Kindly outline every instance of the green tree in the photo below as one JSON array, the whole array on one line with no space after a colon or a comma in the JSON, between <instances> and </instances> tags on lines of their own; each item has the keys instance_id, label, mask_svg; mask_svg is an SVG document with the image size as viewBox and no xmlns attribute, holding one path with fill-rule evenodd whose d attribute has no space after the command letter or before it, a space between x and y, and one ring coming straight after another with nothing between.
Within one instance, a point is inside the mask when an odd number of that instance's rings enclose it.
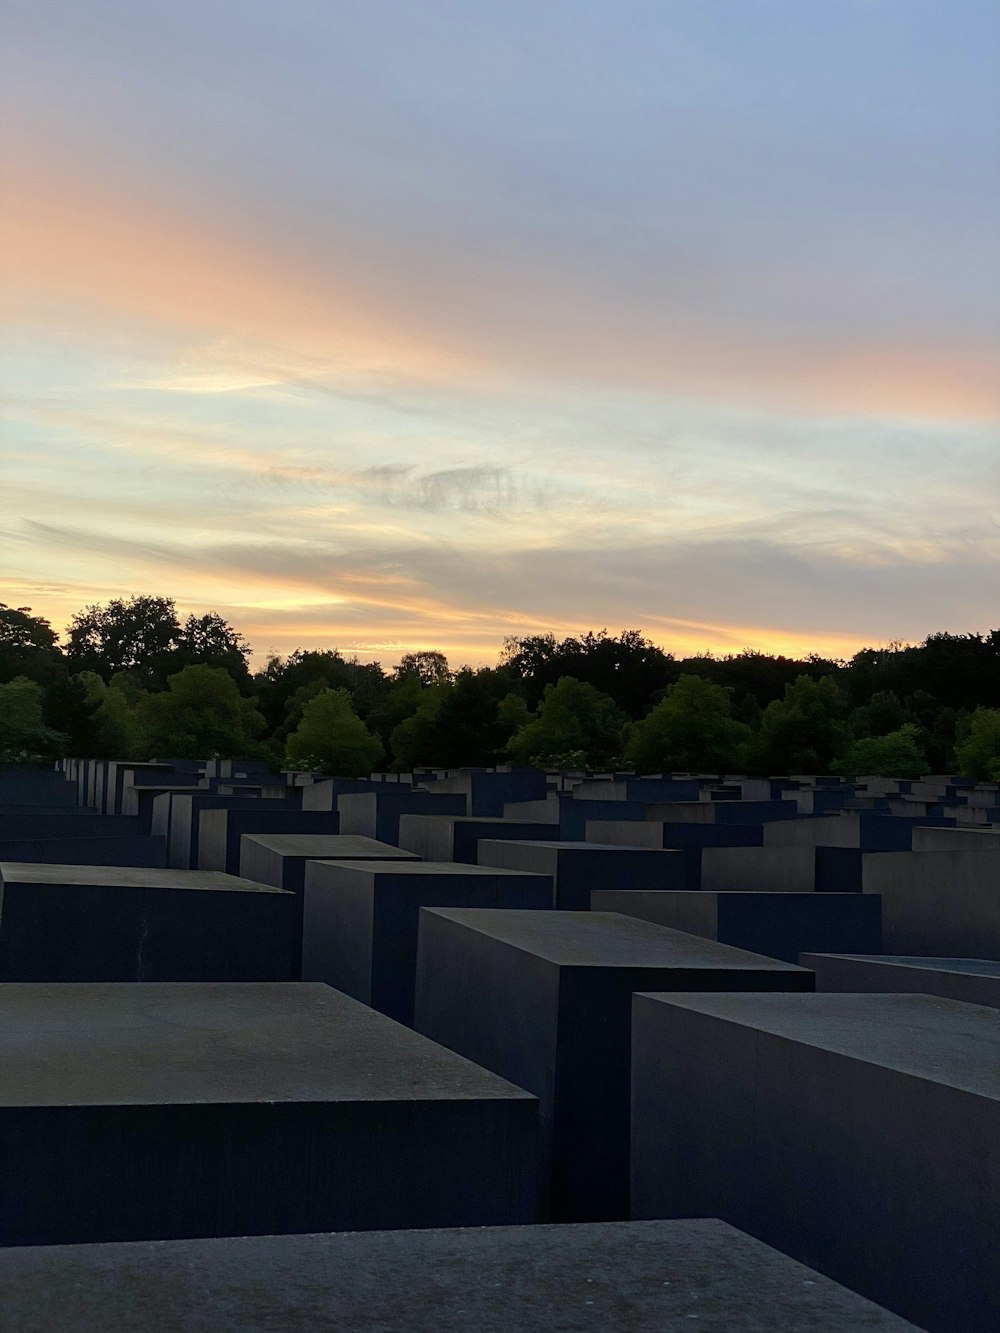
<instances>
[{"instance_id":1,"label":"green tree","mask_svg":"<svg viewBox=\"0 0 1000 1333\"><path fill-rule=\"evenodd\" d=\"M857 708L851 713L850 722L851 731L856 738L885 736L900 729L909 721L913 720L894 691L878 691L872 695L867 704Z\"/></svg>"},{"instance_id":2,"label":"green tree","mask_svg":"<svg viewBox=\"0 0 1000 1333\"><path fill-rule=\"evenodd\" d=\"M288 738L285 762L289 767L349 778L366 777L383 757L383 748L379 739L371 733L353 709L347 690L324 689L306 704L297 728Z\"/></svg>"},{"instance_id":3,"label":"green tree","mask_svg":"<svg viewBox=\"0 0 1000 1333\"><path fill-rule=\"evenodd\" d=\"M742 771L752 735L749 725L732 717L731 691L693 675L685 674L667 690L663 699L647 717L630 728L626 753L627 760L639 773L676 770L729 772Z\"/></svg>"},{"instance_id":4,"label":"green tree","mask_svg":"<svg viewBox=\"0 0 1000 1333\"><path fill-rule=\"evenodd\" d=\"M0 685L0 759L7 761L30 761L55 757L65 748L65 737L45 725L43 712L44 704L44 692L38 683L22 676Z\"/></svg>"},{"instance_id":5,"label":"green tree","mask_svg":"<svg viewBox=\"0 0 1000 1333\"><path fill-rule=\"evenodd\" d=\"M873 775L905 779L919 778L931 770L922 746L919 728L913 723L906 723L895 730L884 734L865 737L855 740L841 757L831 764L831 772L849 776Z\"/></svg>"},{"instance_id":6,"label":"green tree","mask_svg":"<svg viewBox=\"0 0 1000 1333\"><path fill-rule=\"evenodd\" d=\"M589 684L570 677L562 677L556 684L546 686L541 703L536 714L514 734L507 747L508 754L514 763L539 767L609 767L620 760L624 745L625 716L610 697Z\"/></svg>"},{"instance_id":7,"label":"green tree","mask_svg":"<svg viewBox=\"0 0 1000 1333\"><path fill-rule=\"evenodd\" d=\"M751 749L750 764L754 771L767 774L798 773L826 773L835 757L846 749L849 733L844 719L846 699L830 675L816 680L801 674L791 685L786 686L783 699L771 702L763 713L760 731Z\"/></svg>"},{"instance_id":8,"label":"green tree","mask_svg":"<svg viewBox=\"0 0 1000 1333\"><path fill-rule=\"evenodd\" d=\"M187 758L227 758L256 757L262 753L257 741L265 726L265 721L251 700L241 696L234 680L224 668L192 665L169 677L166 690L146 696L138 705L138 715L146 733L147 744L152 753Z\"/></svg>"},{"instance_id":9,"label":"green tree","mask_svg":"<svg viewBox=\"0 0 1000 1333\"><path fill-rule=\"evenodd\" d=\"M95 672L82 672L71 679L79 681L93 710L92 716L96 731L95 742L89 757L139 760L148 759L152 751L147 747L145 730L139 716L137 705L147 695L124 682L113 682L109 685Z\"/></svg>"},{"instance_id":10,"label":"green tree","mask_svg":"<svg viewBox=\"0 0 1000 1333\"><path fill-rule=\"evenodd\" d=\"M0 601L0 682L10 681L17 677L26 677L46 686L66 674L65 660L57 644L58 637L47 620L30 615L31 607L12 608Z\"/></svg>"},{"instance_id":11,"label":"green tree","mask_svg":"<svg viewBox=\"0 0 1000 1333\"><path fill-rule=\"evenodd\" d=\"M553 634L506 638L500 663L522 682L530 703L537 704L547 685L556 684L561 677L570 677L589 684L609 696L626 715L633 718L641 717L668 684L676 678L674 658L634 629L621 631L616 637L603 629L557 642Z\"/></svg>"},{"instance_id":12,"label":"green tree","mask_svg":"<svg viewBox=\"0 0 1000 1333\"><path fill-rule=\"evenodd\" d=\"M452 675L447 658L442 652L431 650L424 650L403 655L400 662L394 670L395 679L401 679L407 676L414 676L426 687L450 680Z\"/></svg>"},{"instance_id":13,"label":"green tree","mask_svg":"<svg viewBox=\"0 0 1000 1333\"><path fill-rule=\"evenodd\" d=\"M248 641L216 612L212 611L200 616L189 614L177 637L176 650L177 666L201 664L225 668L238 684L245 686L250 680L248 665L252 649Z\"/></svg>"},{"instance_id":14,"label":"green tree","mask_svg":"<svg viewBox=\"0 0 1000 1333\"><path fill-rule=\"evenodd\" d=\"M961 772L970 774L983 781L1000 782L1000 709L977 708L972 717L967 736L956 747L956 759Z\"/></svg>"}]
</instances>

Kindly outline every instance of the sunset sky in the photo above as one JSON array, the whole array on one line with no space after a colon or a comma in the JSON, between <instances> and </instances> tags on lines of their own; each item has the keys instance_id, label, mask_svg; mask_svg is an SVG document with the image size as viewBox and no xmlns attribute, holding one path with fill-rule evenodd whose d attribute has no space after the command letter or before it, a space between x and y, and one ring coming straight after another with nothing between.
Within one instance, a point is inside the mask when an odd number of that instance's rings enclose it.
<instances>
[{"instance_id":1,"label":"sunset sky","mask_svg":"<svg viewBox=\"0 0 1000 1333\"><path fill-rule=\"evenodd\" d=\"M989 0L68 0L7 0L3 25L0 162L3 311L0 599L49 617L58 629L84 604L139 592L175 596L181 613L218 609L264 654L330 646L389 664L411 649L441 648L455 664L495 662L504 634L634 627L676 653L744 648L848 655L860 645L1000 626L1000 6Z\"/></svg>"}]
</instances>

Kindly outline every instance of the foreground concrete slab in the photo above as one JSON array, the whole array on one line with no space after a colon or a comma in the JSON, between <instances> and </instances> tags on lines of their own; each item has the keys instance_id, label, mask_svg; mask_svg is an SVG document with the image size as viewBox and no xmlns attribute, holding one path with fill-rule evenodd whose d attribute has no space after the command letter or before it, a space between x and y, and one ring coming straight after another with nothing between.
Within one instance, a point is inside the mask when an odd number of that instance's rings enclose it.
<instances>
[{"instance_id":1,"label":"foreground concrete slab","mask_svg":"<svg viewBox=\"0 0 1000 1333\"><path fill-rule=\"evenodd\" d=\"M419 913L421 907L463 907L549 909L552 903L552 881L548 876L453 863L345 860L308 862L305 871L303 921L302 976L305 981L323 981L403 1023L413 1024Z\"/></svg>"},{"instance_id":2,"label":"foreground concrete slab","mask_svg":"<svg viewBox=\"0 0 1000 1333\"><path fill-rule=\"evenodd\" d=\"M0 1244L11 1245L432 1226L471 1226L535 1221L536 1099L340 993L321 985L7 985L0 989Z\"/></svg>"},{"instance_id":3,"label":"foreground concrete slab","mask_svg":"<svg viewBox=\"0 0 1000 1333\"><path fill-rule=\"evenodd\" d=\"M401 1333L509 1333L513 1330L577 1330L600 1333L774 1333L774 1329L815 1333L903 1333L913 1326L716 1219L602 1224L385 1232L11 1249L0 1252L0 1324L19 1333L107 1333L156 1333L183 1328L188 1333L270 1329L287 1333L397 1331Z\"/></svg>"},{"instance_id":4,"label":"foreground concrete slab","mask_svg":"<svg viewBox=\"0 0 1000 1333\"><path fill-rule=\"evenodd\" d=\"M823 953L802 954L800 964L816 972L816 989L823 992L914 992L935 995L968 1003L1000 1008L1000 961L966 958L929 958L886 955L865 956Z\"/></svg>"},{"instance_id":5,"label":"foreground concrete slab","mask_svg":"<svg viewBox=\"0 0 1000 1333\"><path fill-rule=\"evenodd\" d=\"M932 1331L978 1333L995 1329L1000 1292L1000 1157L1000 1017L995 1010L922 995L653 995L636 995L633 1014L633 1071L632 1207L634 1216L720 1216Z\"/></svg>"},{"instance_id":6,"label":"foreground concrete slab","mask_svg":"<svg viewBox=\"0 0 1000 1333\"><path fill-rule=\"evenodd\" d=\"M799 963L804 950L856 950L876 952L882 948L881 902L877 895L817 893L742 893L635 891L594 891L589 898L594 911L616 911L756 953Z\"/></svg>"},{"instance_id":7,"label":"foreground concrete slab","mask_svg":"<svg viewBox=\"0 0 1000 1333\"><path fill-rule=\"evenodd\" d=\"M293 896L267 886L223 874L116 866L66 865L0 862L0 981L52 982L119 981L293 981L299 978L298 907Z\"/></svg>"},{"instance_id":8,"label":"foreground concrete slab","mask_svg":"<svg viewBox=\"0 0 1000 1333\"><path fill-rule=\"evenodd\" d=\"M653 987L662 990L812 990L813 978L806 970L612 913L424 909L421 914L415 1012L416 1029L539 1096L541 1102L543 1167L553 1220L605 1220L628 1215L629 1030L632 993Z\"/></svg>"},{"instance_id":9,"label":"foreground concrete slab","mask_svg":"<svg viewBox=\"0 0 1000 1333\"><path fill-rule=\"evenodd\" d=\"M478 864L545 875L552 879L554 890L553 907L562 910L589 910L591 890L662 889L684 888L686 869L682 853L664 850L580 842L501 840L481 839L478 844ZM609 903L604 911L619 910Z\"/></svg>"}]
</instances>

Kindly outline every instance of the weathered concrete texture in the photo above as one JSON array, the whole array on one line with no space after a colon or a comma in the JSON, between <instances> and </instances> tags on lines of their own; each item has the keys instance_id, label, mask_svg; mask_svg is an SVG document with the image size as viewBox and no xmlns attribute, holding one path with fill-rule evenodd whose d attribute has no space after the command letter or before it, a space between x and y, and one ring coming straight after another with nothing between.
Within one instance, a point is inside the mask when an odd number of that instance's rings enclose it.
<instances>
[{"instance_id":1,"label":"weathered concrete texture","mask_svg":"<svg viewBox=\"0 0 1000 1333\"><path fill-rule=\"evenodd\" d=\"M541 1100L545 1182L550 1192L550 1215L556 1220L600 1220L626 1216L628 1207L629 1023L632 992L645 989L679 990L813 989L811 972L627 917L608 913L424 909L421 914L415 1013L416 1029L536 1094Z\"/></svg>"},{"instance_id":2,"label":"weathered concrete texture","mask_svg":"<svg viewBox=\"0 0 1000 1333\"><path fill-rule=\"evenodd\" d=\"M635 891L594 891L589 898L594 911L615 911L793 963L804 950L876 952L882 948L881 901L876 895L815 893L742 893Z\"/></svg>"},{"instance_id":3,"label":"weathered concrete texture","mask_svg":"<svg viewBox=\"0 0 1000 1333\"><path fill-rule=\"evenodd\" d=\"M293 981L300 975L298 907L293 897L270 887L221 874L124 867L4 863L0 865L0 981L50 982L91 981Z\"/></svg>"},{"instance_id":4,"label":"weathered concrete texture","mask_svg":"<svg viewBox=\"0 0 1000 1333\"><path fill-rule=\"evenodd\" d=\"M133 834L96 836L73 836L37 839L6 839L0 842L0 860L8 861L62 864L140 866L164 868L166 859L164 839Z\"/></svg>"},{"instance_id":5,"label":"weathered concrete texture","mask_svg":"<svg viewBox=\"0 0 1000 1333\"><path fill-rule=\"evenodd\" d=\"M452 863L431 863L414 860L393 862L349 861L330 862L312 861L306 865L303 917L302 977L307 981L323 981L400 1021L412 1025L413 1017L419 911L421 907L464 907L545 909L552 906L552 880L547 876Z\"/></svg>"},{"instance_id":6,"label":"weathered concrete texture","mask_svg":"<svg viewBox=\"0 0 1000 1333\"><path fill-rule=\"evenodd\" d=\"M333 812L303 811L290 808L283 803L257 800L251 807L212 809L202 809L198 823L197 860L199 869L221 870L227 873L241 873L242 838L246 835L285 835L331 837L339 831L339 815Z\"/></svg>"},{"instance_id":7,"label":"weathered concrete texture","mask_svg":"<svg viewBox=\"0 0 1000 1333\"><path fill-rule=\"evenodd\" d=\"M384 786L380 789L365 793L339 795L337 804L340 815L340 832L370 837L385 842L398 843L400 817L403 813L461 815L466 814L466 797L461 794L443 794L414 791L408 788Z\"/></svg>"},{"instance_id":8,"label":"weathered concrete texture","mask_svg":"<svg viewBox=\"0 0 1000 1333\"><path fill-rule=\"evenodd\" d=\"M667 1221L236 1238L64 1247L32 1247L0 1251L0 1323L16 1333L155 1333L183 1329L187 1333L263 1330L285 1333L397 1331L401 1333L492 1333L570 1331L612 1333L795 1333L902 1333L915 1327L724 1223L714 1220Z\"/></svg>"},{"instance_id":9,"label":"weathered concrete texture","mask_svg":"<svg viewBox=\"0 0 1000 1333\"><path fill-rule=\"evenodd\" d=\"M433 1226L472 1226L535 1221L535 1099L327 986L315 985L92 985L30 986L10 984L0 990L0 1244L34 1244Z\"/></svg>"},{"instance_id":10,"label":"weathered concrete texture","mask_svg":"<svg viewBox=\"0 0 1000 1333\"><path fill-rule=\"evenodd\" d=\"M687 870L683 855L674 851L579 842L500 840L481 839L478 845L478 864L549 876L554 886L553 907L562 910L589 911L591 891L598 888L610 890L684 888ZM618 910L609 904L604 910Z\"/></svg>"},{"instance_id":11,"label":"weathered concrete texture","mask_svg":"<svg viewBox=\"0 0 1000 1333\"><path fill-rule=\"evenodd\" d=\"M894 954L928 956L981 957L1000 961L1000 851L954 851L866 854L862 883L864 892L881 894L883 906L883 934L885 950Z\"/></svg>"},{"instance_id":12,"label":"weathered concrete texture","mask_svg":"<svg viewBox=\"0 0 1000 1333\"><path fill-rule=\"evenodd\" d=\"M402 814L399 823L399 846L412 852L429 861L450 861L477 864L477 847L480 839L559 840L559 824L509 821L499 818L489 818Z\"/></svg>"},{"instance_id":13,"label":"weathered concrete texture","mask_svg":"<svg viewBox=\"0 0 1000 1333\"><path fill-rule=\"evenodd\" d=\"M1000 1157L1000 1015L992 1009L921 995L636 995L633 1012L633 1120L632 1204L634 1217L720 1216L923 1326L941 1333L993 1333L1000 1299Z\"/></svg>"},{"instance_id":14,"label":"weathered concrete texture","mask_svg":"<svg viewBox=\"0 0 1000 1333\"><path fill-rule=\"evenodd\" d=\"M938 827L919 827L913 830L912 851L947 851L954 850L967 851L1000 849L1000 828L989 827L942 828Z\"/></svg>"},{"instance_id":15,"label":"weathered concrete texture","mask_svg":"<svg viewBox=\"0 0 1000 1333\"><path fill-rule=\"evenodd\" d=\"M821 992L895 992L924 993L972 1004L1000 1008L1000 961L966 958L930 958L883 955L865 956L814 952L802 954L800 964L815 971L816 989Z\"/></svg>"},{"instance_id":16,"label":"weathered concrete texture","mask_svg":"<svg viewBox=\"0 0 1000 1333\"><path fill-rule=\"evenodd\" d=\"M414 854L360 835L280 834L244 834L241 840L240 873L245 876L302 895L306 864L313 860L378 860L408 862L421 859Z\"/></svg>"}]
</instances>

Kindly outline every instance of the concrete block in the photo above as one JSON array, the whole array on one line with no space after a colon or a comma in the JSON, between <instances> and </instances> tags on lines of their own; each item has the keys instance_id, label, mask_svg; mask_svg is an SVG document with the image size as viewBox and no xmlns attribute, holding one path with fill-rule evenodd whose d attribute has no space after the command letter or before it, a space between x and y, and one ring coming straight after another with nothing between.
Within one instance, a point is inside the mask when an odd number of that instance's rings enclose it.
<instances>
[{"instance_id":1,"label":"concrete block","mask_svg":"<svg viewBox=\"0 0 1000 1333\"><path fill-rule=\"evenodd\" d=\"M632 1207L634 1217L720 1216L927 1329L946 1333L993 1333L1000 1299L1000 1157L1000 1016L992 1009L921 995L636 995L633 1012L633 1071Z\"/></svg>"},{"instance_id":2,"label":"concrete block","mask_svg":"<svg viewBox=\"0 0 1000 1333\"><path fill-rule=\"evenodd\" d=\"M453 863L410 861L344 861L310 861L305 868L303 923L302 976L304 981L322 981L400 1021L412 1025L413 1015L419 914L421 907L551 908L553 883L548 876Z\"/></svg>"},{"instance_id":3,"label":"concrete block","mask_svg":"<svg viewBox=\"0 0 1000 1333\"><path fill-rule=\"evenodd\" d=\"M863 868L862 891L881 895L883 907L883 938L886 952L903 955L977 957L1000 960L1000 851L951 851L884 853L866 854Z\"/></svg>"},{"instance_id":4,"label":"concrete block","mask_svg":"<svg viewBox=\"0 0 1000 1333\"><path fill-rule=\"evenodd\" d=\"M502 1333L565 1329L589 1333L770 1333L775 1329L831 1333L912 1333L915 1327L721 1221L697 1220L254 1237L81 1246L24 1247L0 1251L0 1324L19 1333L105 1333L142 1333L271 1330L289 1333L394 1331L398 1333Z\"/></svg>"},{"instance_id":5,"label":"concrete block","mask_svg":"<svg viewBox=\"0 0 1000 1333\"><path fill-rule=\"evenodd\" d=\"M645 989L812 989L810 972L624 916L607 913L423 909L421 914L415 1013L416 1029L539 1096L541 1104L543 1172L553 1220L605 1220L628 1215L629 1021L632 992Z\"/></svg>"},{"instance_id":6,"label":"concrete block","mask_svg":"<svg viewBox=\"0 0 1000 1333\"><path fill-rule=\"evenodd\" d=\"M0 842L0 861L66 864L164 867L166 860L165 845L163 839L131 834L105 836L59 837L43 839L7 839Z\"/></svg>"},{"instance_id":7,"label":"concrete block","mask_svg":"<svg viewBox=\"0 0 1000 1333\"><path fill-rule=\"evenodd\" d=\"M527 821L518 822L495 818L402 814L399 823L399 846L429 861L453 861L471 864L477 864L477 843L481 839L559 840L559 825Z\"/></svg>"},{"instance_id":8,"label":"concrete block","mask_svg":"<svg viewBox=\"0 0 1000 1333\"><path fill-rule=\"evenodd\" d=\"M298 834L262 834L244 834L241 840L240 873L244 877L285 889L301 896L304 886L305 869L307 862L315 860L379 860L408 862L421 859L413 854L376 840L356 835Z\"/></svg>"},{"instance_id":9,"label":"concrete block","mask_svg":"<svg viewBox=\"0 0 1000 1333\"><path fill-rule=\"evenodd\" d=\"M426 814L464 815L466 811L466 797L461 794L443 794L414 791L410 789L390 786L366 793L343 794L337 798L340 817L340 831L345 834L357 834L393 844L398 844L400 816L405 813Z\"/></svg>"},{"instance_id":10,"label":"concrete block","mask_svg":"<svg viewBox=\"0 0 1000 1333\"><path fill-rule=\"evenodd\" d=\"M815 971L817 992L903 992L928 994L972 1004L1000 1008L1000 962L974 958L931 958L888 955L853 955L813 952L803 953L799 964Z\"/></svg>"},{"instance_id":11,"label":"concrete block","mask_svg":"<svg viewBox=\"0 0 1000 1333\"><path fill-rule=\"evenodd\" d=\"M821 893L754 893L697 891L675 892L649 891L595 891L589 895L592 911L616 911L752 952L795 963L804 950L857 950L875 952L882 948L881 903L877 895Z\"/></svg>"},{"instance_id":12,"label":"concrete block","mask_svg":"<svg viewBox=\"0 0 1000 1333\"><path fill-rule=\"evenodd\" d=\"M266 886L221 874L114 866L1 863L0 868L0 981L62 982L89 981L290 981L299 979L298 906L293 897Z\"/></svg>"},{"instance_id":13,"label":"concrete block","mask_svg":"<svg viewBox=\"0 0 1000 1333\"><path fill-rule=\"evenodd\" d=\"M535 1221L536 1099L342 994L322 985L7 985L0 988L0 1244L21 1245L436 1226L478 1226Z\"/></svg>"},{"instance_id":14,"label":"concrete block","mask_svg":"<svg viewBox=\"0 0 1000 1333\"><path fill-rule=\"evenodd\" d=\"M236 808L202 808L198 821L197 861L199 869L212 869L232 873L243 873L240 868L242 838L246 835L303 836L335 837L339 829L339 816L336 812L302 811L288 808L284 803L257 801L252 806Z\"/></svg>"},{"instance_id":15,"label":"concrete block","mask_svg":"<svg viewBox=\"0 0 1000 1333\"><path fill-rule=\"evenodd\" d=\"M562 910L589 911L591 890L601 888L613 891L635 888L667 889L684 887L686 872L684 858L681 853L667 850L597 844L586 842L560 842L481 839L478 845L478 864L547 876L551 879L554 889L553 907ZM618 910L609 905L605 910Z\"/></svg>"}]
</instances>

